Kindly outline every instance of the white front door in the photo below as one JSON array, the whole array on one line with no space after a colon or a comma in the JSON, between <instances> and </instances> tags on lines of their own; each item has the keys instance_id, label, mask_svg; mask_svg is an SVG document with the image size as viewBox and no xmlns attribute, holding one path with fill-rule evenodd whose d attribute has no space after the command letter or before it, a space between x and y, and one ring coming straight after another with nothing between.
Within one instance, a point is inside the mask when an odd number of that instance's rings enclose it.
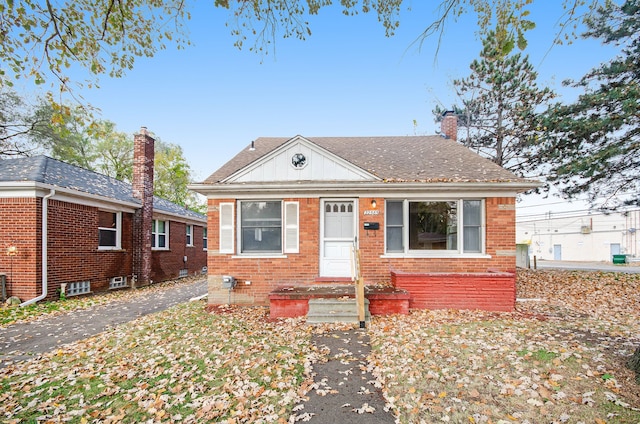
<instances>
[{"instance_id":1,"label":"white front door","mask_svg":"<svg viewBox=\"0 0 640 424\"><path fill-rule=\"evenodd\" d=\"M354 200L323 200L321 205L322 209L320 277L351 277L351 250L355 240L356 234L356 208Z\"/></svg>"}]
</instances>

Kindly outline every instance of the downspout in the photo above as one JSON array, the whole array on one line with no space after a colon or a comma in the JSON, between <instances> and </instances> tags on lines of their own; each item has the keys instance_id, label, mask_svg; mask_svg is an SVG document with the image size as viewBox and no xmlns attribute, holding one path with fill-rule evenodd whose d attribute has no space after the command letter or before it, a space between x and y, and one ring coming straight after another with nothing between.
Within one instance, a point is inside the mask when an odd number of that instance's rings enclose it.
<instances>
[{"instance_id":1,"label":"downspout","mask_svg":"<svg viewBox=\"0 0 640 424\"><path fill-rule=\"evenodd\" d=\"M34 298L20 304L21 307L29 305L44 299L48 293L48 226L48 199L54 195L55 195L55 189L50 189L50 193L44 196L42 200L42 294Z\"/></svg>"}]
</instances>

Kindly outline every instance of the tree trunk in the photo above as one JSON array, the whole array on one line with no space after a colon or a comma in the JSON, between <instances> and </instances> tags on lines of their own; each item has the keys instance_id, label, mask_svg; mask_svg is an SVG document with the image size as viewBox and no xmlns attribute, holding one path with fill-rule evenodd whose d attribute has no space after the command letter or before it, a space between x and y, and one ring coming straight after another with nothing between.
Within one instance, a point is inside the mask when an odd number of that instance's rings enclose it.
<instances>
[{"instance_id":1,"label":"tree trunk","mask_svg":"<svg viewBox=\"0 0 640 424\"><path fill-rule=\"evenodd\" d=\"M629 368L636 372L637 380L640 384L640 347L638 347L632 357L629 359L628 364Z\"/></svg>"}]
</instances>

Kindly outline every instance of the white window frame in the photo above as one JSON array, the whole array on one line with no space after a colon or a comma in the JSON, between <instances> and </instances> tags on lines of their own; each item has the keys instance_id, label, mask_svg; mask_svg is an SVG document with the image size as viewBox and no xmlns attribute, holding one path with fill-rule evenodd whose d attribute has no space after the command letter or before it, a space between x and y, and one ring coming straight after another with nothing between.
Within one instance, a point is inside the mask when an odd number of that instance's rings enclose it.
<instances>
[{"instance_id":1,"label":"white window frame","mask_svg":"<svg viewBox=\"0 0 640 424\"><path fill-rule=\"evenodd\" d=\"M157 219L153 219L152 228L152 232L153 244L152 250L169 250L169 244L170 226L168 220ZM154 227L157 230L159 222L165 222L165 232L163 233L153 232ZM165 246L159 247L159 236L164 234L165 238Z\"/></svg>"},{"instance_id":2,"label":"white window frame","mask_svg":"<svg viewBox=\"0 0 640 424\"><path fill-rule=\"evenodd\" d=\"M116 226L115 230L111 228L102 227L98 226L98 233L101 231L115 231L116 237L115 236L116 242L115 246L100 246L100 234L98 234L98 246L98 250L121 250L122 218L122 212L115 211L111 210L101 209L98 211L101 212L112 213L116 215Z\"/></svg>"},{"instance_id":3,"label":"white window frame","mask_svg":"<svg viewBox=\"0 0 640 424\"><path fill-rule=\"evenodd\" d=\"M284 201L277 199L259 200L249 199L244 200L239 200L237 208L237 241L239 254L246 256L271 256L282 255L284 247ZM261 203L263 202L274 203L280 203L280 242L281 240L280 250L266 251L253 251L245 252L243 251L242 236L242 203Z\"/></svg>"},{"instance_id":4,"label":"white window frame","mask_svg":"<svg viewBox=\"0 0 640 424\"><path fill-rule=\"evenodd\" d=\"M203 250L208 250L208 240L207 227L203 227Z\"/></svg>"},{"instance_id":5,"label":"white window frame","mask_svg":"<svg viewBox=\"0 0 640 424\"><path fill-rule=\"evenodd\" d=\"M193 241L194 229L193 225L189 224L186 224L186 238L185 242L187 247L192 247L194 246Z\"/></svg>"},{"instance_id":6,"label":"white window frame","mask_svg":"<svg viewBox=\"0 0 640 424\"><path fill-rule=\"evenodd\" d=\"M490 256L486 254L486 226L485 199L479 198L411 198L399 199L390 198L385 200L385 217L384 230L385 244L383 257L422 257L437 258L460 257L475 257L486 258ZM457 210L457 250L413 250L409 249L409 203L413 202L456 202ZM464 237L463 202L468 200L473 201L480 201L481 220L480 231L480 252L464 252ZM386 210L388 202L402 202L403 223L402 225L403 251L397 251L391 252L387 251L387 215Z\"/></svg>"}]
</instances>

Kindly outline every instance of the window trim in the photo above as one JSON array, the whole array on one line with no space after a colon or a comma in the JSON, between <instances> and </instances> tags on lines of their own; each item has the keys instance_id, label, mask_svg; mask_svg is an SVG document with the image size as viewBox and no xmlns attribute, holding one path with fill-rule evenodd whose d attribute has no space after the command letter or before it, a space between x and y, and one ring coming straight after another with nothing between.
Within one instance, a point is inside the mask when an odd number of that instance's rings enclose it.
<instances>
[{"instance_id":1,"label":"window trim","mask_svg":"<svg viewBox=\"0 0 640 424\"><path fill-rule=\"evenodd\" d=\"M194 245L193 237L194 233L194 226L190 224L186 224L185 227L186 234L185 243L186 247L193 247Z\"/></svg>"},{"instance_id":2,"label":"window trim","mask_svg":"<svg viewBox=\"0 0 640 424\"><path fill-rule=\"evenodd\" d=\"M491 256L486 253L486 215L485 198L420 198L386 199L385 203L384 242L384 254L380 257L387 258L457 258L461 257L472 258L488 258ZM413 202L456 202L458 213L456 225L458 229L457 236L457 250L413 250L409 249L409 203ZM480 201L480 218L481 222L480 227L480 252L464 252L464 214L463 209L464 201ZM403 251L387 251L387 208L389 202L402 202L402 237Z\"/></svg>"},{"instance_id":3,"label":"window trim","mask_svg":"<svg viewBox=\"0 0 640 424\"><path fill-rule=\"evenodd\" d=\"M169 250L169 245L170 245L169 241L170 229L169 221L161 219L153 219L152 226L152 250ZM163 233L154 232L154 226L157 230L158 226L158 222L165 222L165 232ZM165 235L165 246L159 248L158 237L160 235Z\"/></svg>"},{"instance_id":4,"label":"window trim","mask_svg":"<svg viewBox=\"0 0 640 424\"><path fill-rule=\"evenodd\" d=\"M204 226L203 229L203 249L204 251L208 250L208 231L206 226Z\"/></svg>"},{"instance_id":5,"label":"window trim","mask_svg":"<svg viewBox=\"0 0 640 424\"><path fill-rule=\"evenodd\" d=\"M122 250L121 238L122 240L122 212L104 209L99 209L97 213L103 212L112 213L116 215L116 226L115 230L116 236L116 246L100 246L100 230L109 231L113 231L113 229L111 228L102 227L98 226L98 250L102 251L117 250Z\"/></svg>"},{"instance_id":6,"label":"window trim","mask_svg":"<svg viewBox=\"0 0 640 424\"><path fill-rule=\"evenodd\" d=\"M288 254L296 254L300 252L300 202L296 200L272 199L237 199L234 203L224 202L219 203L219 230L220 236L218 248L219 253L230 254L232 258L286 258ZM281 247L280 251L264 251L242 252L242 223L241 219L242 202L280 202L281 207L280 211ZM234 216L234 208L237 208L237 214ZM237 242L238 252L235 248Z\"/></svg>"},{"instance_id":7,"label":"window trim","mask_svg":"<svg viewBox=\"0 0 640 424\"><path fill-rule=\"evenodd\" d=\"M262 200L244 199L242 200L238 200L237 213L237 228L236 233L238 249L238 255L247 256L281 256L284 252L284 201L277 199ZM280 250L251 251L247 252L243 251L242 234L243 229L242 226L242 203L263 203L280 203L280 237L281 241L280 246Z\"/></svg>"}]
</instances>

